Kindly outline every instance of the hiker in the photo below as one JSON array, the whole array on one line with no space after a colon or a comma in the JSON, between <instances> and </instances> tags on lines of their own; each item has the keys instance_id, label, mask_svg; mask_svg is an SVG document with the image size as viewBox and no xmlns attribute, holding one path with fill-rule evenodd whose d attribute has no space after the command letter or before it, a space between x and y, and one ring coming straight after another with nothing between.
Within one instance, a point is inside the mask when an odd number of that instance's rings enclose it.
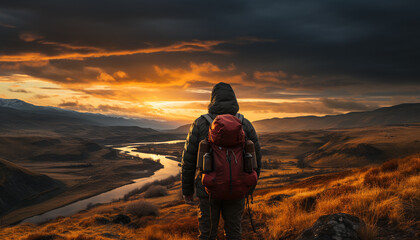
<instances>
[{"instance_id":1,"label":"hiker","mask_svg":"<svg viewBox=\"0 0 420 240\"><path fill-rule=\"evenodd\" d=\"M224 221L224 227L226 239L241 239L241 221L245 203L245 196L240 196L239 198L227 200L213 199L207 191L210 190L202 184L202 177L205 175L201 169L197 167L197 158L200 142L208 138L210 122L215 120L218 116L228 117L238 116L241 120L235 117L234 124L242 124L243 133L246 139L251 140L255 147L254 157L255 161L255 183L260 174L261 162L261 153L257 135L255 130L249 120L238 114L239 106L234 92L231 85L221 82L212 87L211 100L208 106L208 114L198 117L193 123L190 129L184 148L182 156L182 192L184 200L188 204L195 204L193 197L195 185L195 193L199 200L199 213L198 217L199 223L199 239L216 239L219 220L221 214ZM228 151L224 155L230 158L227 160L238 161L237 157ZM251 195L255 187L254 185L247 193ZM220 189L212 189L217 191L224 192L220 186ZM252 178L252 174L246 175ZM232 166L235 166L233 161Z\"/></svg>"}]
</instances>

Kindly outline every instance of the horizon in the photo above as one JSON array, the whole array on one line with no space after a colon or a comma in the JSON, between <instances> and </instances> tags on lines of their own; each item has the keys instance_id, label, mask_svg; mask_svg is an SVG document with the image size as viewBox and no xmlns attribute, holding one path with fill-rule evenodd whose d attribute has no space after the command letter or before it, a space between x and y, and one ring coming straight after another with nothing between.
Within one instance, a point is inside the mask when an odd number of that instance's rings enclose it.
<instances>
[{"instance_id":1,"label":"horizon","mask_svg":"<svg viewBox=\"0 0 420 240\"><path fill-rule=\"evenodd\" d=\"M389 108L398 106L402 105L413 104L420 104L420 102L405 102L407 103L402 103L390 106L382 107L370 110L352 111L344 113L334 114L328 114L320 116L314 115L304 115L293 117L278 117L259 119L253 121L251 122L256 122L265 120L280 119L298 118L301 117L320 117L335 116L347 114L352 113L360 113L373 111L384 108ZM17 98L13 99L0 98L0 100L14 100L21 101L25 103L33 105L37 107L47 107L58 108L63 110L74 111L80 113L86 113L97 114L105 116L114 117L116 118L135 119L154 120L159 122L159 120L133 117L128 117L126 116L109 114L97 112L88 112L80 111L52 106L45 105L47 106L32 104ZM182 127L186 125L190 125L191 123L182 124L181 122L181 125L176 125L176 123L165 120L161 120L162 123L166 123L170 126L177 128ZM169 129L173 129L169 127L168 128L157 127L150 127L144 126L147 128L152 128L160 130Z\"/></svg>"},{"instance_id":2,"label":"horizon","mask_svg":"<svg viewBox=\"0 0 420 240\"><path fill-rule=\"evenodd\" d=\"M417 14L419 5L402 2L385 4L374 1L360 1L333 3L326 1L296 3L271 1L262 4L253 2L214 3L210 6L195 2L161 3L136 3L125 1L114 4L103 1L98 9L96 2L77 1L73 3L40 1L36 4L16 2L1 2L0 23L0 98L19 99L32 104L115 116L174 122L180 125L190 123L206 111L213 85L221 81L231 84L237 96L241 113L252 121L274 118L335 115L387 107L409 102L420 102L420 83L417 68L420 50L416 41L420 33L415 29L420 23Z\"/></svg>"}]
</instances>

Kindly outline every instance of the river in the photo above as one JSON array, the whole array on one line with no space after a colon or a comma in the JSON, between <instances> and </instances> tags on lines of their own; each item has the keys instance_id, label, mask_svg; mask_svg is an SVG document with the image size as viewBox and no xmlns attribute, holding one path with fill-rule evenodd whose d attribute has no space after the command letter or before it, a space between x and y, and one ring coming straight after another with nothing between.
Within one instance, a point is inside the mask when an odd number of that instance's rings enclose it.
<instances>
[{"instance_id":1,"label":"river","mask_svg":"<svg viewBox=\"0 0 420 240\"><path fill-rule=\"evenodd\" d=\"M103 193L94 196L86 199L80 200L56 209L23 220L22 222L38 223L47 221L55 218L59 216L69 216L87 208L89 204L108 203L116 199L122 198L127 193L137 188L141 187L145 184L157 180L161 180L178 174L180 170L179 162L169 159L169 158L174 156L136 152L136 147L141 145L156 144L173 144L186 141L184 140L173 140L175 141L155 142L147 142L131 143L124 146L116 147L114 148L132 156L148 159L146 158L152 159L155 161L160 161L163 167L155 172L153 176L136 179L132 179L133 183L128 184Z\"/></svg>"}]
</instances>

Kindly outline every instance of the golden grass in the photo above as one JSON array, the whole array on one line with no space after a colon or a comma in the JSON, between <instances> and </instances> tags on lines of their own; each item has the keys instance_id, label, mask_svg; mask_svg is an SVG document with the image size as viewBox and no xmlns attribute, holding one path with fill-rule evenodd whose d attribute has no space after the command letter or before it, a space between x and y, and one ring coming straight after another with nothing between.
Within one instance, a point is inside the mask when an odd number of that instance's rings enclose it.
<instances>
[{"instance_id":1,"label":"golden grass","mask_svg":"<svg viewBox=\"0 0 420 240\"><path fill-rule=\"evenodd\" d=\"M365 170L356 171L347 177L327 182L323 185L319 185L317 181L306 181L306 188L281 190L259 198L254 210L258 215L258 221L268 221L266 239L287 239L292 238L310 226L322 215L342 212L357 216L366 222L366 227L361 234L366 239L373 239L378 230L377 225L378 221L385 221L402 229L412 224L412 217L406 210L420 203L420 161L418 156L405 157L407 158L393 160L380 166ZM271 205L266 199L277 194L288 194L293 196ZM315 199L314 207L309 209L302 201L309 198Z\"/></svg>"},{"instance_id":2,"label":"golden grass","mask_svg":"<svg viewBox=\"0 0 420 240\"><path fill-rule=\"evenodd\" d=\"M322 215L342 212L357 216L366 223L366 227L359 231L363 239L375 239L382 229L384 223L389 226L403 230L413 225L413 220L420 204L420 156L412 156L401 159L392 160L380 166L311 177L300 182L274 189L267 189L256 191L252 212L258 231L257 235L251 233L248 216L244 216L243 225L245 239L293 239L305 229L309 227ZM105 221L98 221L98 219L110 219L117 214L123 213L125 209L138 204L138 200L126 202L122 201L93 208L87 212L77 214L71 217L59 218L51 222L38 226L31 224L23 224L13 227L5 228L0 230L0 239L25 239L34 240L50 236L60 239L69 240L108 239L113 235L117 235L121 239L140 239L153 240L157 239L184 240L196 239L198 234L197 209L188 205L183 204L178 200L161 204L158 216L149 216L137 217L130 214L132 225L123 225ZM172 196L179 187L170 190ZM278 195L280 200L274 200ZM158 202L159 198L152 200Z\"/></svg>"}]
</instances>

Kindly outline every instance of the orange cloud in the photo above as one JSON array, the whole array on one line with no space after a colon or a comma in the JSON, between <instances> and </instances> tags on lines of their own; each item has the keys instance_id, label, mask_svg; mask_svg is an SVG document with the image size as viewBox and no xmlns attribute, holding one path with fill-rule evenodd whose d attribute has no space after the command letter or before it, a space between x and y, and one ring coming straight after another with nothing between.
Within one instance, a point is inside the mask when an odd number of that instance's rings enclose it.
<instances>
[{"instance_id":1,"label":"orange cloud","mask_svg":"<svg viewBox=\"0 0 420 240\"><path fill-rule=\"evenodd\" d=\"M48 45L52 45L57 46L63 48L74 50L84 50L99 51L103 51L103 49L95 47L89 46L81 46L64 43L53 42L49 41L39 41L37 42L43 44Z\"/></svg>"},{"instance_id":2,"label":"orange cloud","mask_svg":"<svg viewBox=\"0 0 420 240\"><path fill-rule=\"evenodd\" d=\"M153 47L133 50L111 51L105 51L103 50L95 52L85 53L62 53L57 55L47 56L47 55L35 52L29 53L25 53L14 55L4 55L0 56L0 62L30 62L37 61L64 60L83 60L87 58L95 58L115 56L122 56L138 54L147 54L163 52L201 52L205 51L212 52L213 48L218 45L225 42L223 41L193 41L191 42L183 42L172 44L167 46L159 47ZM26 40L31 40L34 38L27 37Z\"/></svg>"},{"instance_id":3,"label":"orange cloud","mask_svg":"<svg viewBox=\"0 0 420 240\"><path fill-rule=\"evenodd\" d=\"M123 71L118 71L116 72L112 75L116 78L120 78L120 79L124 78L128 78L128 74Z\"/></svg>"},{"instance_id":4,"label":"orange cloud","mask_svg":"<svg viewBox=\"0 0 420 240\"><path fill-rule=\"evenodd\" d=\"M5 63L1 63L0 61L0 69L9 70L17 70L21 68L22 67L41 67L45 66L49 64L49 61L32 61L28 62L19 62Z\"/></svg>"},{"instance_id":5,"label":"orange cloud","mask_svg":"<svg viewBox=\"0 0 420 240\"><path fill-rule=\"evenodd\" d=\"M173 121L182 120L186 120L178 115L169 115L165 114L165 109L158 108L153 106L149 104L138 104L125 106L120 104L98 104L98 105L87 103L82 103L77 100L71 101L65 101L61 102L58 106L63 108L85 112L93 112L105 114L114 114L122 116L133 117L146 117L154 119L158 119L175 120Z\"/></svg>"},{"instance_id":6,"label":"orange cloud","mask_svg":"<svg viewBox=\"0 0 420 240\"><path fill-rule=\"evenodd\" d=\"M281 71L273 72L262 72L258 71L254 72L254 78L258 80L262 80L272 82L278 82L282 79L286 78L288 76L285 72L280 70Z\"/></svg>"},{"instance_id":7,"label":"orange cloud","mask_svg":"<svg viewBox=\"0 0 420 240\"><path fill-rule=\"evenodd\" d=\"M115 81L115 78L112 76L104 72L101 72L99 76L96 78L100 81L104 81L108 82L111 81Z\"/></svg>"},{"instance_id":8,"label":"orange cloud","mask_svg":"<svg viewBox=\"0 0 420 240\"><path fill-rule=\"evenodd\" d=\"M160 66L153 66L156 73L162 80L158 82L165 82L165 84L182 86L185 88L189 87L191 83L196 82L205 82L209 84L209 85L223 81L231 83L241 83L246 74L244 73L237 73L234 65L232 64L226 68L222 68L209 62L199 64L191 62L188 69L180 68L171 68L173 69L158 67Z\"/></svg>"},{"instance_id":9,"label":"orange cloud","mask_svg":"<svg viewBox=\"0 0 420 240\"><path fill-rule=\"evenodd\" d=\"M31 33L21 33L20 35L19 33L19 38L24 41L27 42L32 42L43 38L43 37L37 34Z\"/></svg>"}]
</instances>

